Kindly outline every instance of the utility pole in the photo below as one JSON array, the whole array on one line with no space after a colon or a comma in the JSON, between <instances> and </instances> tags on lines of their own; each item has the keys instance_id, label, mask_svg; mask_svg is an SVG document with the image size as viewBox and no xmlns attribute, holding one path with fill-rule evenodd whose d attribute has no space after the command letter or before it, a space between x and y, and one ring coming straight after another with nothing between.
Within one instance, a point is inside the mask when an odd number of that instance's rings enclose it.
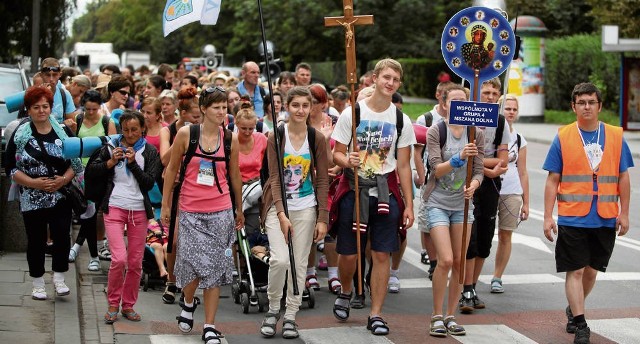
<instances>
[{"instance_id":1,"label":"utility pole","mask_svg":"<svg viewBox=\"0 0 640 344\"><path fill-rule=\"evenodd\" d=\"M40 27L40 18L41 0L33 0L32 21L32 30L31 53L31 72L35 74L38 70L39 53Z\"/></svg>"}]
</instances>

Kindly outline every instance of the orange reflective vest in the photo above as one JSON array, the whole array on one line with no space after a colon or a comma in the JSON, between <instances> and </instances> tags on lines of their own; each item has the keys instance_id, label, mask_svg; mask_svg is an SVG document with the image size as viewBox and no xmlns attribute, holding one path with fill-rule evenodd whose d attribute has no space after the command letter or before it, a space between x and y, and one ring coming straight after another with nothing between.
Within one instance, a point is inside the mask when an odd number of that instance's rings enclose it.
<instances>
[{"instance_id":1,"label":"orange reflective vest","mask_svg":"<svg viewBox=\"0 0 640 344\"><path fill-rule=\"evenodd\" d=\"M619 210L618 206L619 194L618 182L621 152L623 139L622 128L604 124L605 141L602 159L597 171L593 171L587 157L577 123L573 123L559 129L558 136L561 148L563 167L557 195L558 205L558 215L563 216L586 216L590 210L594 195L598 195L597 212L601 218L614 218L618 216ZM597 191L593 190L593 181L597 181Z\"/></svg>"}]
</instances>

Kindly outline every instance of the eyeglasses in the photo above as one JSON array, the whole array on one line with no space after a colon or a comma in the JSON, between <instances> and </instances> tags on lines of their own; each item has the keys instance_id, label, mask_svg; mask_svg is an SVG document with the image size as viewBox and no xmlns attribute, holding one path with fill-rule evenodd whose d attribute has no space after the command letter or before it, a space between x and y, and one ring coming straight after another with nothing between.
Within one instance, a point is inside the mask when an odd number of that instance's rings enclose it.
<instances>
[{"instance_id":1,"label":"eyeglasses","mask_svg":"<svg viewBox=\"0 0 640 344\"><path fill-rule=\"evenodd\" d=\"M129 94L129 92L127 91L121 90L116 91L118 92L122 95L124 96L128 96Z\"/></svg>"},{"instance_id":2,"label":"eyeglasses","mask_svg":"<svg viewBox=\"0 0 640 344\"><path fill-rule=\"evenodd\" d=\"M590 107L594 107L597 106L600 102L595 100L592 100L588 101L582 101L574 102L575 105L582 108L586 107L587 103Z\"/></svg>"},{"instance_id":3,"label":"eyeglasses","mask_svg":"<svg viewBox=\"0 0 640 344\"><path fill-rule=\"evenodd\" d=\"M212 94L217 91L221 93L226 93L226 90L223 88L219 86L214 86L216 87L209 87L203 90L202 92L202 96L206 96L207 95Z\"/></svg>"},{"instance_id":4,"label":"eyeglasses","mask_svg":"<svg viewBox=\"0 0 640 344\"><path fill-rule=\"evenodd\" d=\"M61 69L60 67L43 67L41 70L41 72L46 74L51 72L58 73L62 70Z\"/></svg>"}]
</instances>

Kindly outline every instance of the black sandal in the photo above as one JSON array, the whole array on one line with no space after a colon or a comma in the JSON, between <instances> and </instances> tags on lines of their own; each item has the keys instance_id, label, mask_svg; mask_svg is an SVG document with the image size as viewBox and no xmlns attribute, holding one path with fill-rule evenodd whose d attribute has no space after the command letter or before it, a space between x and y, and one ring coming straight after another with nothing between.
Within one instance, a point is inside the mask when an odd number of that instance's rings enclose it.
<instances>
[{"instance_id":1,"label":"black sandal","mask_svg":"<svg viewBox=\"0 0 640 344\"><path fill-rule=\"evenodd\" d=\"M177 287L174 282L167 282L166 285L165 290L162 296L162 299L165 304L173 304L175 301L175 295L177 291Z\"/></svg>"},{"instance_id":2,"label":"black sandal","mask_svg":"<svg viewBox=\"0 0 640 344\"><path fill-rule=\"evenodd\" d=\"M333 313L334 317L340 321L344 321L348 320L349 316L350 308L350 301L353 293L347 294L343 294L341 291L336 299L333 308Z\"/></svg>"},{"instance_id":3,"label":"black sandal","mask_svg":"<svg viewBox=\"0 0 640 344\"><path fill-rule=\"evenodd\" d=\"M298 325L297 324L294 320L286 319L283 321L282 334L283 338L288 339L294 339L299 337L299 334L297 329Z\"/></svg>"},{"instance_id":4,"label":"black sandal","mask_svg":"<svg viewBox=\"0 0 640 344\"><path fill-rule=\"evenodd\" d=\"M182 332L187 333L191 332L193 328L194 319L188 319L180 315L180 316L175 317L178 322L179 328ZM185 301L180 301L179 304L182 310L188 312L192 313L192 317L198 305L194 300L193 307L187 307L184 302ZM185 324L189 326L188 329L184 328L181 324Z\"/></svg>"},{"instance_id":5,"label":"black sandal","mask_svg":"<svg viewBox=\"0 0 640 344\"><path fill-rule=\"evenodd\" d=\"M373 335L388 335L389 333L389 328L386 322L380 317L376 316L377 317L369 317L368 320L367 329L370 330Z\"/></svg>"},{"instance_id":6,"label":"black sandal","mask_svg":"<svg viewBox=\"0 0 640 344\"><path fill-rule=\"evenodd\" d=\"M280 313L273 313L270 311L265 314L265 318L263 320L260 328L260 332L264 337L269 338L273 337L276 333L276 329L277 321L278 323L280 317ZM273 319L271 318L275 318L275 322L271 323L272 322L268 319ZM265 332L265 330L269 331L270 332Z\"/></svg>"},{"instance_id":7,"label":"black sandal","mask_svg":"<svg viewBox=\"0 0 640 344\"><path fill-rule=\"evenodd\" d=\"M205 327L203 330L202 339L205 343L206 344L220 344L222 343L221 339L225 337L224 336L221 332L214 328L210 327ZM207 339L207 333L213 333L213 336L210 335Z\"/></svg>"}]
</instances>

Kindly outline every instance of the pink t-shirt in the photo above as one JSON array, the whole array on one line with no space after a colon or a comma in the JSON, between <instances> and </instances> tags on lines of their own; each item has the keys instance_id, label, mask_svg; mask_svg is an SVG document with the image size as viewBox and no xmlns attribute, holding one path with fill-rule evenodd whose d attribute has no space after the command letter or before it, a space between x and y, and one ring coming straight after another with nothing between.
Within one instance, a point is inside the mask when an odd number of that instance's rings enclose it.
<instances>
[{"instance_id":1,"label":"pink t-shirt","mask_svg":"<svg viewBox=\"0 0 640 344\"><path fill-rule=\"evenodd\" d=\"M253 134L254 144L253 148L249 154L244 154L240 151L239 158L239 165L243 183L260 178L260 170L262 165L263 157L265 153L267 145L267 138L263 133L255 132Z\"/></svg>"},{"instance_id":2,"label":"pink t-shirt","mask_svg":"<svg viewBox=\"0 0 640 344\"><path fill-rule=\"evenodd\" d=\"M194 155L186 169L185 177L180 194L179 210L198 213L207 213L216 212L232 208L230 196L229 184L226 177L227 173L224 158L224 148L221 140L219 149L211 155L223 159L213 162L209 159L203 158ZM216 174L222 192L220 192L215 182L214 173ZM196 150L196 154L204 154L198 145ZM220 129L219 138L223 137L222 127Z\"/></svg>"},{"instance_id":3,"label":"pink t-shirt","mask_svg":"<svg viewBox=\"0 0 640 344\"><path fill-rule=\"evenodd\" d=\"M145 138L147 142L148 143L152 145L156 148L159 153L160 149L160 135L155 136L147 135L146 134Z\"/></svg>"}]
</instances>

